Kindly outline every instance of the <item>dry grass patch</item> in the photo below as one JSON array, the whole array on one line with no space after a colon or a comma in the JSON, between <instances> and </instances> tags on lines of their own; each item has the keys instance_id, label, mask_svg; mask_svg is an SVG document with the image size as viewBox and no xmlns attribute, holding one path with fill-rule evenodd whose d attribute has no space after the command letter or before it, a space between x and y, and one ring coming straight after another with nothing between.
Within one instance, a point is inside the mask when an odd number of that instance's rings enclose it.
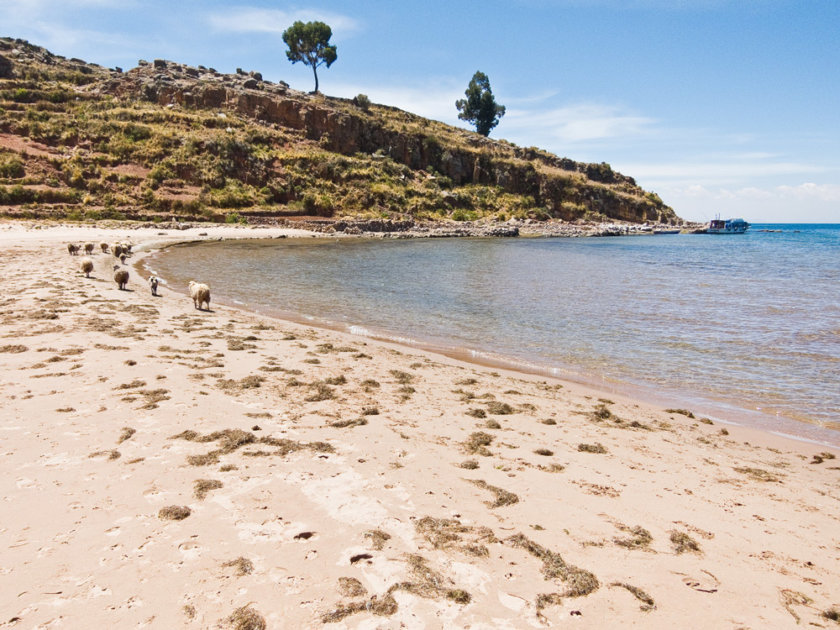
<instances>
[{"instance_id":1,"label":"dry grass patch","mask_svg":"<svg viewBox=\"0 0 840 630\"><path fill-rule=\"evenodd\" d=\"M473 432L464 444L466 451L470 454L475 454L483 456L491 456L492 452L487 447L493 442L494 438L493 436L484 432Z\"/></svg>"},{"instance_id":2,"label":"dry grass patch","mask_svg":"<svg viewBox=\"0 0 840 630\"><path fill-rule=\"evenodd\" d=\"M515 494L498 487L489 484L482 480L466 480L466 481L491 492L495 495L495 501L489 502L484 502L491 508L495 508L514 504L519 501L519 497Z\"/></svg>"},{"instance_id":3,"label":"dry grass patch","mask_svg":"<svg viewBox=\"0 0 840 630\"><path fill-rule=\"evenodd\" d=\"M126 441L132 437L136 432L136 430L130 427L123 427L120 435L118 439L118 445Z\"/></svg>"},{"instance_id":4,"label":"dry grass patch","mask_svg":"<svg viewBox=\"0 0 840 630\"><path fill-rule=\"evenodd\" d=\"M244 576L252 573L254 568L252 561L242 556L241 556L233 560L223 563L222 567L231 567L235 569L237 576Z\"/></svg>"},{"instance_id":5,"label":"dry grass patch","mask_svg":"<svg viewBox=\"0 0 840 630\"><path fill-rule=\"evenodd\" d=\"M113 388L115 390L122 390L135 389L146 386L146 381L138 379L134 379L133 381L126 383L121 384Z\"/></svg>"},{"instance_id":6,"label":"dry grass patch","mask_svg":"<svg viewBox=\"0 0 840 630\"><path fill-rule=\"evenodd\" d=\"M415 376L409 373L399 370L390 370L390 375L400 384L406 385L412 383L414 380Z\"/></svg>"},{"instance_id":7,"label":"dry grass patch","mask_svg":"<svg viewBox=\"0 0 840 630\"><path fill-rule=\"evenodd\" d=\"M119 451L111 449L113 450L102 450L93 452L89 454L88 458L106 457L110 461L112 461L121 458L121 454Z\"/></svg>"},{"instance_id":8,"label":"dry grass patch","mask_svg":"<svg viewBox=\"0 0 840 630\"><path fill-rule=\"evenodd\" d=\"M469 459L471 460L466 460L460 463L458 467L469 470L479 469L479 462L476 460Z\"/></svg>"},{"instance_id":9,"label":"dry grass patch","mask_svg":"<svg viewBox=\"0 0 840 630\"><path fill-rule=\"evenodd\" d=\"M149 410L159 408L157 403L171 399L168 395L169 390L161 388L151 390L140 390L139 393L144 397L145 401L143 405L139 408Z\"/></svg>"},{"instance_id":10,"label":"dry grass patch","mask_svg":"<svg viewBox=\"0 0 840 630\"><path fill-rule=\"evenodd\" d=\"M0 346L0 353L22 353L28 351L28 347L24 345L20 344L9 344Z\"/></svg>"},{"instance_id":11,"label":"dry grass patch","mask_svg":"<svg viewBox=\"0 0 840 630\"><path fill-rule=\"evenodd\" d=\"M265 630L267 627L266 622L263 616L249 606L244 606L235 610L225 621L235 630Z\"/></svg>"},{"instance_id":12,"label":"dry grass patch","mask_svg":"<svg viewBox=\"0 0 840 630\"><path fill-rule=\"evenodd\" d=\"M364 537L371 540L371 545L374 550L382 550L386 542L391 538L390 534L378 529L369 530L364 533Z\"/></svg>"},{"instance_id":13,"label":"dry grass patch","mask_svg":"<svg viewBox=\"0 0 840 630\"><path fill-rule=\"evenodd\" d=\"M515 413L515 409L506 403L498 401L489 401L486 405L488 413L495 415L510 415Z\"/></svg>"},{"instance_id":14,"label":"dry grass patch","mask_svg":"<svg viewBox=\"0 0 840 630\"><path fill-rule=\"evenodd\" d=\"M305 401L310 402L316 402L328 400L335 398L335 391L328 386L326 382L322 381L314 382L310 386L314 391L311 395L305 398Z\"/></svg>"},{"instance_id":15,"label":"dry grass patch","mask_svg":"<svg viewBox=\"0 0 840 630\"><path fill-rule=\"evenodd\" d=\"M666 413L682 415L687 417L691 419L695 419L695 415L690 411L685 409L677 408L670 409L665 410Z\"/></svg>"},{"instance_id":16,"label":"dry grass patch","mask_svg":"<svg viewBox=\"0 0 840 630\"><path fill-rule=\"evenodd\" d=\"M670 540L675 553L679 554L689 552L699 553L701 552L699 544L691 537L687 533L679 531L672 531L670 535Z\"/></svg>"},{"instance_id":17,"label":"dry grass patch","mask_svg":"<svg viewBox=\"0 0 840 630\"><path fill-rule=\"evenodd\" d=\"M641 589L625 582L612 582L609 587L620 587L625 589L631 593L637 599L643 603L639 608L643 611L648 612L656 608L653 598Z\"/></svg>"},{"instance_id":18,"label":"dry grass patch","mask_svg":"<svg viewBox=\"0 0 840 630\"><path fill-rule=\"evenodd\" d=\"M258 375L251 375L238 380L234 379L220 379L216 384L219 389L228 393L240 392L247 389L259 388L265 380L265 377Z\"/></svg>"},{"instance_id":19,"label":"dry grass patch","mask_svg":"<svg viewBox=\"0 0 840 630\"><path fill-rule=\"evenodd\" d=\"M191 515L191 509L186 506L171 505L160 509L157 516L162 520L175 520L179 521L185 519Z\"/></svg>"},{"instance_id":20,"label":"dry grass patch","mask_svg":"<svg viewBox=\"0 0 840 630\"><path fill-rule=\"evenodd\" d=\"M367 591L358 579L351 577L339 577L337 589L340 595L344 597L362 597L367 595Z\"/></svg>"},{"instance_id":21,"label":"dry grass patch","mask_svg":"<svg viewBox=\"0 0 840 630\"><path fill-rule=\"evenodd\" d=\"M347 420L340 420L333 422L329 423L329 426L336 428L351 428L359 426L363 426L368 424L368 420L363 417L359 417L359 418Z\"/></svg>"},{"instance_id":22,"label":"dry grass patch","mask_svg":"<svg viewBox=\"0 0 840 630\"><path fill-rule=\"evenodd\" d=\"M578 444L577 449L580 452L585 452L599 454L603 454L607 453L607 449L603 445L598 442L594 445L585 443Z\"/></svg>"},{"instance_id":23,"label":"dry grass patch","mask_svg":"<svg viewBox=\"0 0 840 630\"><path fill-rule=\"evenodd\" d=\"M628 538L614 538L613 542L617 545L630 549L641 549L648 550L649 546L653 539L649 531L644 528L637 526L630 528L624 525L616 525L620 530L632 535Z\"/></svg>"},{"instance_id":24,"label":"dry grass patch","mask_svg":"<svg viewBox=\"0 0 840 630\"><path fill-rule=\"evenodd\" d=\"M554 452L549 449L545 448L539 448L534 451L535 454L542 456L553 456Z\"/></svg>"},{"instance_id":25,"label":"dry grass patch","mask_svg":"<svg viewBox=\"0 0 840 630\"><path fill-rule=\"evenodd\" d=\"M750 467L735 467L734 471L747 476L756 481L772 483L776 482L781 483L782 481L780 477L763 469Z\"/></svg>"},{"instance_id":26,"label":"dry grass patch","mask_svg":"<svg viewBox=\"0 0 840 630\"><path fill-rule=\"evenodd\" d=\"M207 479L202 479L194 481L194 496L199 500L203 500L211 490L218 489L223 487L223 483L219 480Z\"/></svg>"}]
</instances>

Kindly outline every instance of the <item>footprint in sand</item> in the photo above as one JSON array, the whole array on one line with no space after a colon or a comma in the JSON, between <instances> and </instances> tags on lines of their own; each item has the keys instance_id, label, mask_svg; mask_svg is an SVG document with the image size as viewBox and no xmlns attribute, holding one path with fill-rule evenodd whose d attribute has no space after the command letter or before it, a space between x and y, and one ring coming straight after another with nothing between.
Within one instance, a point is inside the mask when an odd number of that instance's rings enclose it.
<instances>
[{"instance_id":1,"label":"footprint in sand","mask_svg":"<svg viewBox=\"0 0 840 630\"><path fill-rule=\"evenodd\" d=\"M190 541L179 544L178 548L181 553L184 557L184 559L191 560L198 558L201 554L201 547L197 542Z\"/></svg>"},{"instance_id":2,"label":"footprint in sand","mask_svg":"<svg viewBox=\"0 0 840 630\"><path fill-rule=\"evenodd\" d=\"M710 593L716 593L721 582L712 574L704 570L700 570L708 576L697 579L693 577L687 576L683 578L683 583L687 586L699 592Z\"/></svg>"},{"instance_id":3,"label":"footprint in sand","mask_svg":"<svg viewBox=\"0 0 840 630\"><path fill-rule=\"evenodd\" d=\"M112 527L104 531L104 533L108 536L117 536L119 535L121 531L120 527Z\"/></svg>"}]
</instances>

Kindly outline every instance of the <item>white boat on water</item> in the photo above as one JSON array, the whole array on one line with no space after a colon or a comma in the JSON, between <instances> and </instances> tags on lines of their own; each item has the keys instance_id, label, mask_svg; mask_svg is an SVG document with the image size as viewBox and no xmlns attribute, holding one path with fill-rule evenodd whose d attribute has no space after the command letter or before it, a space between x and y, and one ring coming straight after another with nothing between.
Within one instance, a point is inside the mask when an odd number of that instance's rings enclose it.
<instances>
[{"instance_id":1,"label":"white boat on water","mask_svg":"<svg viewBox=\"0 0 840 630\"><path fill-rule=\"evenodd\" d=\"M706 233L713 234L744 234L750 226L744 219L738 218L723 220L719 218L710 221L709 227L706 229Z\"/></svg>"}]
</instances>

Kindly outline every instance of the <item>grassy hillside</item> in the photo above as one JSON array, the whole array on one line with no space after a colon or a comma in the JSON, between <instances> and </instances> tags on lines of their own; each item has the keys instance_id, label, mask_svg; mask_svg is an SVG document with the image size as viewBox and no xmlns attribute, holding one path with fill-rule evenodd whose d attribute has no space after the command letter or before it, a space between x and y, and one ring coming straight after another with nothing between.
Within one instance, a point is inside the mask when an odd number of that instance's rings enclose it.
<instances>
[{"instance_id":1,"label":"grassy hillside","mask_svg":"<svg viewBox=\"0 0 840 630\"><path fill-rule=\"evenodd\" d=\"M57 56L21 40L0 39L0 215L80 219L119 218L152 220L169 219L258 222L296 216L449 221L517 218L682 223L672 209L606 164L583 164L533 148L522 148L358 98L350 100L300 93L281 83L266 83L257 72L223 75L210 68L193 68L157 59L126 72Z\"/></svg>"}]
</instances>

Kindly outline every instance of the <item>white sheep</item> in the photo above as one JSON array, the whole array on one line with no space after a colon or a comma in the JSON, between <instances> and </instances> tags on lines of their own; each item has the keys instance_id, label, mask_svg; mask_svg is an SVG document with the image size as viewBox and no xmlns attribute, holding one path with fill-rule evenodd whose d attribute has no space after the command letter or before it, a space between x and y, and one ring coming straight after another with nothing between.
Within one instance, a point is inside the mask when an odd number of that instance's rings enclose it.
<instances>
[{"instance_id":1,"label":"white sheep","mask_svg":"<svg viewBox=\"0 0 840 630\"><path fill-rule=\"evenodd\" d=\"M118 268L114 274L114 280L118 285L120 290L125 290L129 277L129 273L127 270Z\"/></svg>"},{"instance_id":2,"label":"white sheep","mask_svg":"<svg viewBox=\"0 0 840 630\"><path fill-rule=\"evenodd\" d=\"M151 294L154 296L157 296L157 290L159 283L159 277L153 275L149 277L149 282L151 290Z\"/></svg>"},{"instance_id":3,"label":"white sheep","mask_svg":"<svg viewBox=\"0 0 840 630\"><path fill-rule=\"evenodd\" d=\"M88 257L84 257L81 261L80 267L82 272L85 273L86 277L89 278L91 273L94 268L94 264L92 259Z\"/></svg>"},{"instance_id":4,"label":"white sheep","mask_svg":"<svg viewBox=\"0 0 840 630\"><path fill-rule=\"evenodd\" d=\"M194 281L190 281L188 286L189 286L190 295L194 302L195 309L203 310L201 305L206 303L206 310L209 310L210 304L210 289L208 285L203 283L198 283Z\"/></svg>"}]
</instances>

